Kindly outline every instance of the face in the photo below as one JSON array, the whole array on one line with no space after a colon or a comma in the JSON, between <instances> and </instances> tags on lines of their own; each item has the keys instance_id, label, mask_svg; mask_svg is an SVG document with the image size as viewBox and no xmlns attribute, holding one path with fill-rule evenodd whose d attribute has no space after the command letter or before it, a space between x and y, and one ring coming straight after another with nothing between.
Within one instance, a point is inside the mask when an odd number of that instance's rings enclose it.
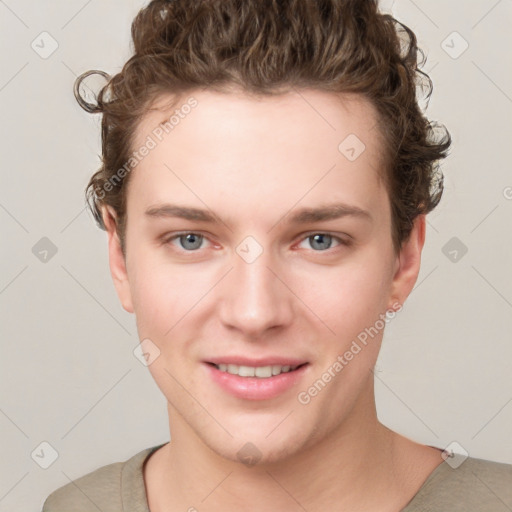
<instances>
[{"instance_id":1,"label":"face","mask_svg":"<svg viewBox=\"0 0 512 512\"><path fill-rule=\"evenodd\" d=\"M384 316L387 310L400 309L417 276L424 233L424 220L421 216L399 254L393 252L389 198L381 179L383 150L378 139L376 112L364 98L303 89L276 97L253 98L240 93L194 92L179 101L170 112L162 108L150 111L138 127L134 150L155 141L131 174L127 197L126 261L122 257L112 218L103 210L109 236L110 266L123 308L135 313L139 335L151 352L149 370L169 403L171 437L175 443L198 441L226 459L236 460L252 451L261 462L283 460L346 428L351 417L361 422L369 406L368 397L373 385L372 369L376 361L385 324L394 313ZM167 135L157 128L177 107L182 114ZM192 96L197 102L193 108L180 108Z\"/></svg>"}]
</instances>

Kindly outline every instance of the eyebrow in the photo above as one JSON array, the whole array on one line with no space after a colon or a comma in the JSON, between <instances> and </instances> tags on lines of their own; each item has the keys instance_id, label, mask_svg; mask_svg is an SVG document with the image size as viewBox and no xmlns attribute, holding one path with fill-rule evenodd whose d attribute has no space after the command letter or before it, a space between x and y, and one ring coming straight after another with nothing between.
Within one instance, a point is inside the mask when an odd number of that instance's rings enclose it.
<instances>
[{"instance_id":1,"label":"eyebrow","mask_svg":"<svg viewBox=\"0 0 512 512\"><path fill-rule=\"evenodd\" d=\"M360 218L364 220L371 221L372 217L368 211L354 205L350 205L342 203L337 203L314 208L303 208L294 212L288 220L288 224L301 224L312 223L336 219L344 217L353 217ZM217 217L208 210L182 206L167 203L149 207L145 212L147 216L155 218L181 218L186 220L210 223L214 223L218 222Z\"/></svg>"}]
</instances>

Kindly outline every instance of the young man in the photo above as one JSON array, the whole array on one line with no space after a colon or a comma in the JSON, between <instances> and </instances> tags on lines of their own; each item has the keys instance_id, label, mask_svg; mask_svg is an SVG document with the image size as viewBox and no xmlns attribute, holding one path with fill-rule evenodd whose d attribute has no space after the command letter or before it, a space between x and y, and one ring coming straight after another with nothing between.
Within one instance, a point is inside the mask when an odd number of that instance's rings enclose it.
<instances>
[{"instance_id":1,"label":"young man","mask_svg":"<svg viewBox=\"0 0 512 512\"><path fill-rule=\"evenodd\" d=\"M96 218L107 231L111 273L122 307L136 315L138 333L148 368L167 400L171 442L145 449L125 462L105 466L55 491L45 502L43 512L86 511L288 511L351 510L388 512L423 510L501 511L512 505L512 466L469 458L455 470L446 463L442 447L424 446L381 425L376 415L373 372L386 324L399 312L417 280L425 237L425 215L438 203L442 190L435 163L447 153L450 137L437 141L416 103L416 40L408 28L409 48L402 56L394 18L380 14L375 1L295 1L178 0L150 2L133 24L134 56L99 94L97 107L80 101L88 111L103 113L103 167L92 177L88 191Z\"/></svg>"}]
</instances>

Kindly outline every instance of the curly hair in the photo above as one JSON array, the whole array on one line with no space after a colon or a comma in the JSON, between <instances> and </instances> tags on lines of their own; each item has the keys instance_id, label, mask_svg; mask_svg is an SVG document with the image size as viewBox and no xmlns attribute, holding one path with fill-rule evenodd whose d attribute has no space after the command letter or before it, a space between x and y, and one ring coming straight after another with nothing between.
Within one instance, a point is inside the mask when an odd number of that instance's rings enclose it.
<instances>
[{"instance_id":1,"label":"curly hair","mask_svg":"<svg viewBox=\"0 0 512 512\"><path fill-rule=\"evenodd\" d=\"M396 252L409 236L416 216L430 212L439 202L443 191L443 178L438 161L445 157L451 144L451 136L444 126L428 121L418 105L417 86L425 87L427 104L433 89L431 78L419 69L425 61L424 52L418 47L415 33L390 15L379 12L378 0L153 0L134 17L131 30L134 52L119 73L113 76L94 70L81 74L75 82L75 96L80 105L89 113L102 113L102 164L86 186L86 201L99 227L105 229L101 213L102 206L111 205L117 216L116 229L125 255L126 193L130 173L120 173L131 156L136 128L157 97L166 94L176 97L194 89L210 89L226 92L233 86L240 86L247 94L272 95L295 88L309 88L336 93L356 93L368 99L377 110L380 137L384 142L384 176L391 207L393 244ZM94 103L88 102L81 87L84 79L95 72L104 76L108 82L99 90Z\"/></svg>"}]
</instances>

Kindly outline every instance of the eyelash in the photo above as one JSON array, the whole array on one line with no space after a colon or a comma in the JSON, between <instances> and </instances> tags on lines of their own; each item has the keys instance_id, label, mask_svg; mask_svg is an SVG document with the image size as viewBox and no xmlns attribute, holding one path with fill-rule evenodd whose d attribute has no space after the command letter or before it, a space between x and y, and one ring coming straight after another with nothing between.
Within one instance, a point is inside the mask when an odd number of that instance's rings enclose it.
<instances>
[{"instance_id":1,"label":"eyelash","mask_svg":"<svg viewBox=\"0 0 512 512\"><path fill-rule=\"evenodd\" d=\"M310 249L316 253L327 253L331 252L337 248L335 247L346 246L350 246L351 242L328 232L316 231L318 232L311 232L306 234L301 238L300 242L304 241L317 235L326 235L330 237L334 240L338 242L338 245L333 248L332 247L325 250L318 250ZM173 241L190 234L200 236L205 240L209 239L204 235L197 232L187 231L172 234L172 236L165 237L163 241L164 244L171 244ZM187 250L180 247L179 250L186 253L197 253L200 249L191 250Z\"/></svg>"}]
</instances>

